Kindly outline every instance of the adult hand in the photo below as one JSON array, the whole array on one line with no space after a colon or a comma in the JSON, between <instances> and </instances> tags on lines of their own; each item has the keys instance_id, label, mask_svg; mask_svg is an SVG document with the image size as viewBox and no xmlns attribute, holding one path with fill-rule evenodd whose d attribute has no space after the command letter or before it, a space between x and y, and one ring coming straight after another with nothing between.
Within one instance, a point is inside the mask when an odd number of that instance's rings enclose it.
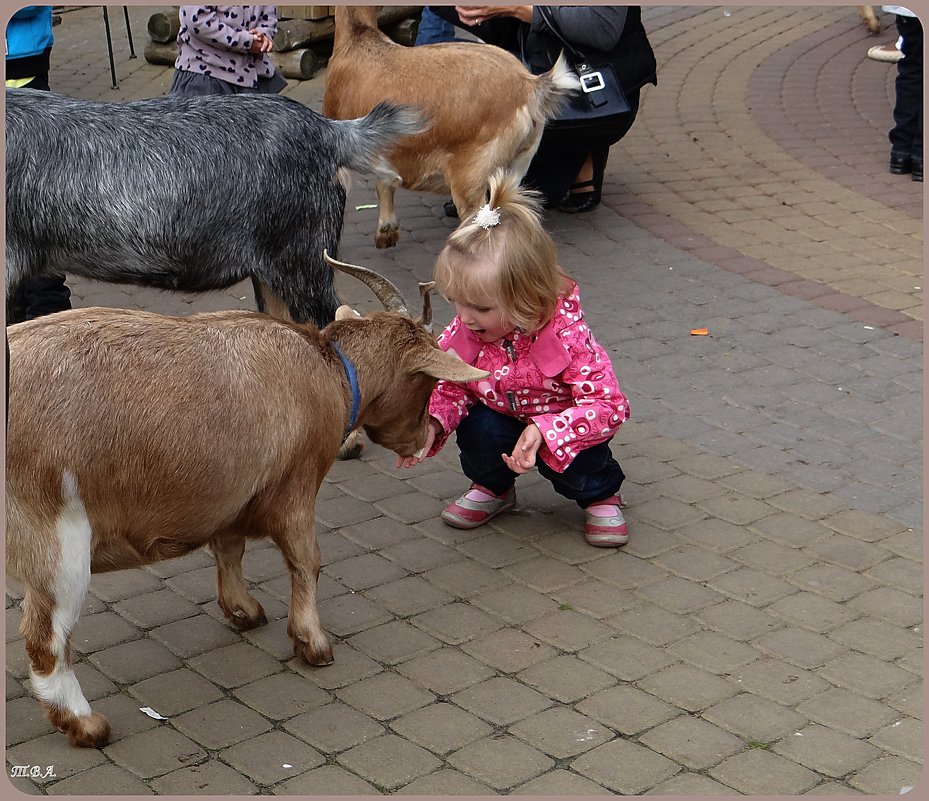
<instances>
[{"instance_id":1,"label":"adult hand","mask_svg":"<svg viewBox=\"0 0 929 801\"><path fill-rule=\"evenodd\" d=\"M398 455L395 464L396 468L409 468L424 461L427 457L441 428L441 426L435 418L430 418L426 440L419 457L415 455L406 457Z\"/></svg>"},{"instance_id":2,"label":"adult hand","mask_svg":"<svg viewBox=\"0 0 929 801\"><path fill-rule=\"evenodd\" d=\"M542 433L536 425L531 423L524 430L517 442L512 453L508 455L504 453L501 456L506 465L515 473L524 474L533 469L536 463L536 457L543 440Z\"/></svg>"},{"instance_id":3,"label":"adult hand","mask_svg":"<svg viewBox=\"0 0 929 801\"><path fill-rule=\"evenodd\" d=\"M477 25L491 18L504 16L513 17L527 23L531 23L533 8L532 4L523 6L454 6L462 23L466 25Z\"/></svg>"}]
</instances>

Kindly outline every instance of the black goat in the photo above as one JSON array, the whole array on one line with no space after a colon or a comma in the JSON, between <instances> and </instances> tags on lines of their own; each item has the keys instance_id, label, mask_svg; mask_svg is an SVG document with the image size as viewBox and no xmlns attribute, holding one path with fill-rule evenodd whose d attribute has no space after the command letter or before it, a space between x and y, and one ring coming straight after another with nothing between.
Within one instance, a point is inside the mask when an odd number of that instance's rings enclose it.
<instances>
[{"instance_id":1,"label":"black goat","mask_svg":"<svg viewBox=\"0 0 929 801\"><path fill-rule=\"evenodd\" d=\"M9 299L24 278L48 272L70 273L97 280L192 292L222 289L251 276L261 311L323 327L333 319L338 302L323 252L338 253L346 194L341 168L380 176L396 176L381 154L399 137L417 134L425 128L419 113L407 107L382 103L361 119L335 122L288 98L274 95L167 97L116 103L86 101L30 89L6 90L6 292Z\"/></svg>"}]
</instances>

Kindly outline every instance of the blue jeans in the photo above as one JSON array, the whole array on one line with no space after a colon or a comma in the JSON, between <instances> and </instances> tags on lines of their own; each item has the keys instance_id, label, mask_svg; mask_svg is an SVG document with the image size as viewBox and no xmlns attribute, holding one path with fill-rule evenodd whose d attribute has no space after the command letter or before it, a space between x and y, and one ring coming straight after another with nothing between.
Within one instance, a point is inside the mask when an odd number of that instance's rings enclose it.
<instances>
[{"instance_id":1,"label":"blue jeans","mask_svg":"<svg viewBox=\"0 0 929 801\"><path fill-rule=\"evenodd\" d=\"M415 42L416 46L452 41L454 37L454 25L438 17L429 7L424 6Z\"/></svg>"},{"instance_id":2,"label":"blue jeans","mask_svg":"<svg viewBox=\"0 0 929 801\"><path fill-rule=\"evenodd\" d=\"M496 412L477 402L457 429L456 439L460 452L460 460L463 472L472 482L480 484L499 496L514 485L517 474L510 470L501 458L501 453L511 453L527 424L519 420ZM620 466L613 456L607 440L580 452L564 472L559 474L537 457L537 467L541 475L551 482L555 491L584 508L617 493L625 476Z\"/></svg>"}]
</instances>

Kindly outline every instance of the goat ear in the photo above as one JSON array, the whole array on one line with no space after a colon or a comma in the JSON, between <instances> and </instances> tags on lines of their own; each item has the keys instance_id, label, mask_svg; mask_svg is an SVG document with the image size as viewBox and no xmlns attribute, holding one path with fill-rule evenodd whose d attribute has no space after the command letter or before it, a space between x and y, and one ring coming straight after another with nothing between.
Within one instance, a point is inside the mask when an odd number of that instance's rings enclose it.
<instances>
[{"instance_id":1,"label":"goat ear","mask_svg":"<svg viewBox=\"0 0 929 801\"><path fill-rule=\"evenodd\" d=\"M361 316L358 312L347 305L341 305L336 309L335 319L340 320L360 318Z\"/></svg>"},{"instance_id":2,"label":"goat ear","mask_svg":"<svg viewBox=\"0 0 929 801\"><path fill-rule=\"evenodd\" d=\"M466 382L478 380L489 376L488 372L471 366L464 362L456 355L444 352L436 348L431 347L415 370L436 378L457 382Z\"/></svg>"}]
</instances>

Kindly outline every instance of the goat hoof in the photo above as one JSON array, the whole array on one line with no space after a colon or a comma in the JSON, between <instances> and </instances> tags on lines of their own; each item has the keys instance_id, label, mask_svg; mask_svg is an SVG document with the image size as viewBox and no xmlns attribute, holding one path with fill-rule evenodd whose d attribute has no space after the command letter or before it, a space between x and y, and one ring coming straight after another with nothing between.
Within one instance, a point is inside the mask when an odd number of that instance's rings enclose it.
<instances>
[{"instance_id":1,"label":"goat hoof","mask_svg":"<svg viewBox=\"0 0 929 801\"><path fill-rule=\"evenodd\" d=\"M253 617L235 615L231 617L232 626L239 631L246 631L267 624L268 620L263 610L259 607L259 614Z\"/></svg>"},{"instance_id":2,"label":"goat hoof","mask_svg":"<svg viewBox=\"0 0 929 801\"><path fill-rule=\"evenodd\" d=\"M249 596L249 601L248 608L238 604L231 608L227 608L221 602L220 605L227 619L236 630L243 631L267 624L268 621L262 605Z\"/></svg>"},{"instance_id":3,"label":"goat hoof","mask_svg":"<svg viewBox=\"0 0 929 801\"><path fill-rule=\"evenodd\" d=\"M88 748L101 748L109 743L111 735L111 728L109 722L101 713L93 712L89 715L78 717L67 711L54 707L46 707L49 719L53 726L67 735L72 746Z\"/></svg>"},{"instance_id":4,"label":"goat hoof","mask_svg":"<svg viewBox=\"0 0 929 801\"><path fill-rule=\"evenodd\" d=\"M399 240L399 231L396 229L389 229L387 230L379 230L376 235L375 240L375 246L379 249L384 249L396 246Z\"/></svg>"},{"instance_id":5,"label":"goat hoof","mask_svg":"<svg viewBox=\"0 0 929 801\"><path fill-rule=\"evenodd\" d=\"M334 660L331 643L325 637L321 643L304 642L297 639L294 640L295 654L300 657L309 664L315 666L326 666L332 664Z\"/></svg>"},{"instance_id":6,"label":"goat hoof","mask_svg":"<svg viewBox=\"0 0 929 801\"><path fill-rule=\"evenodd\" d=\"M340 460L347 460L356 459L360 457L364 446L363 442L348 442L339 450L337 458Z\"/></svg>"}]
</instances>

